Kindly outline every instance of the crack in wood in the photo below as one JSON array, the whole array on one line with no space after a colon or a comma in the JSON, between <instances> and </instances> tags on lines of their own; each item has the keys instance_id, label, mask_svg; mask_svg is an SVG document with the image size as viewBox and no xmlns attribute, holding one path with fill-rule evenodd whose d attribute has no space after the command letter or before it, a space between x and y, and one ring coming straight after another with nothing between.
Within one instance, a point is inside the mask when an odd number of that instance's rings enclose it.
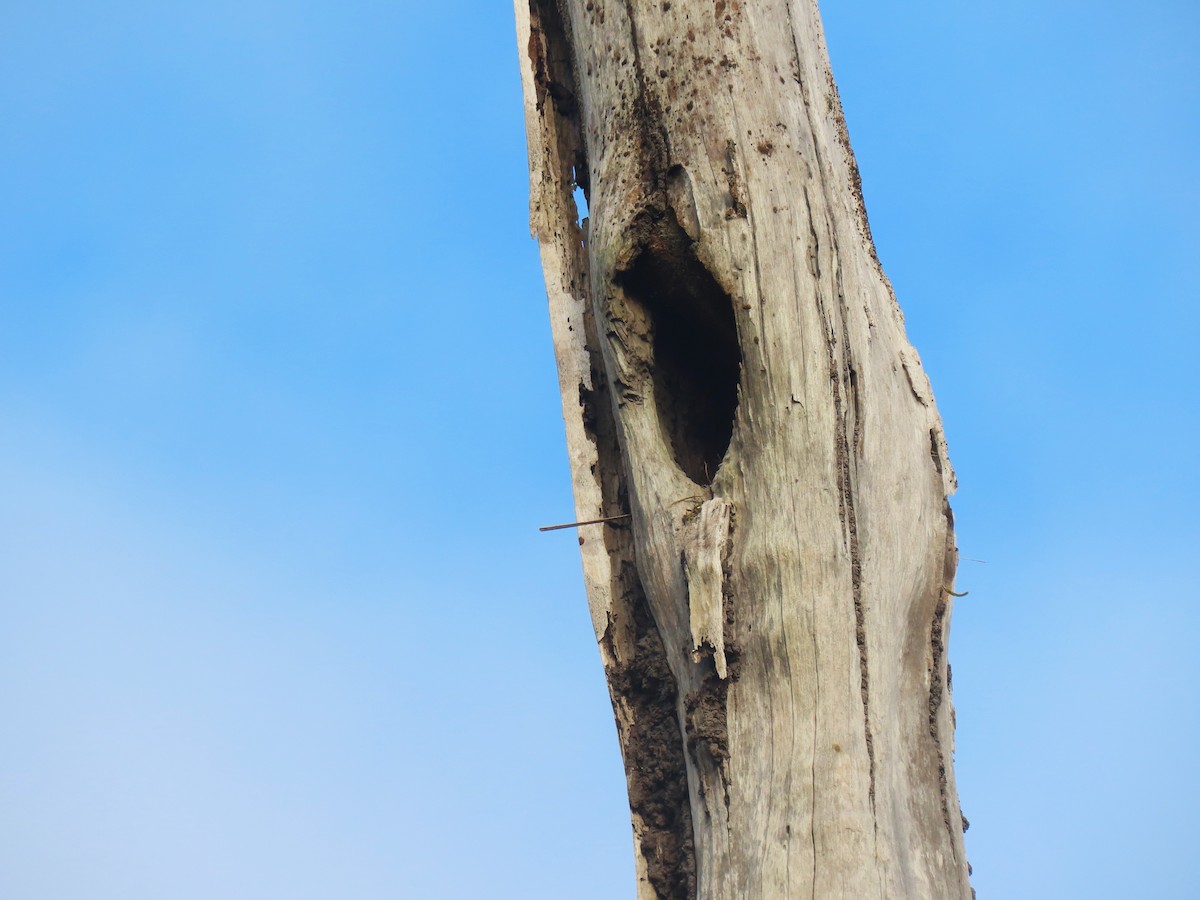
<instances>
[{"instance_id":1,"label":"crack in wood","mask_svg":"<svg viewBox=\"0 0 1200 900\"><path fill-rule=\"evenodd\" d=\"M946 547L943 578L930 628L930 640L931 658L929 676L929 733L934 745L937 757L939 781L939 795L944 824L949 834L952 851L957 847L952 823L947 768L948 764L941 734L940 711L945 695L949 690L949 667L946 657L945 626L950 604L949 596L956 596L949 586L953 581L957 560L954 533L953 513L947 499L943 512L946 525Z\"/></svg>"}]
</instances>

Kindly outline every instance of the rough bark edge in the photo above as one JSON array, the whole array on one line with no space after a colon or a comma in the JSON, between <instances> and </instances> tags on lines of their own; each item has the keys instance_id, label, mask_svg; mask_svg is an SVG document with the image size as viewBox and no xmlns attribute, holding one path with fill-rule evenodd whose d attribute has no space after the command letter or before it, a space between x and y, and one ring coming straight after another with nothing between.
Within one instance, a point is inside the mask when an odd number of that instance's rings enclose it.
<instances>
[{"instance_id":1,"label":"rough bark edge","mask_svg":"<svg viewBox=\"0 0 1200 900\"><path fill-rule=\"evenodd\" d=\"M608 387L598 350L589 291L586 226L577 223L573 189L578 185L588 191L588 171L577 117L578 105L570 73L562 71L561 61L571 55L556 0L514 0L530 167L530 228L539 245L547 291L577 519L628 513L625 480L607 393ZM678 690L635 567L632 536L624 527L599 525L579 536L587 597L614 708L629 792L638 883L638 900L689 900L697 893L694 845L681 726L676 714Z\"/></svg>"}]
</instances>

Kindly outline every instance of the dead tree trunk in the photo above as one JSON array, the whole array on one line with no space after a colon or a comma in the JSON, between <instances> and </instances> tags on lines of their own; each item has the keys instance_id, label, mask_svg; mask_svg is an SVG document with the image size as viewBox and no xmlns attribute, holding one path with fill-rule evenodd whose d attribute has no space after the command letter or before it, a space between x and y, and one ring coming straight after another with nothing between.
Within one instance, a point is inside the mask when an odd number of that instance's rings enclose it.
<instances>
[{"instance_id":1,"label":"dead tree trunk","mask_svg":"<svg viewBox=\"0 0 1200 900\"><path fill-rule=\"evenodd\" d=\"M614 706L627 775L641 900L813 898L965 898L971 896L952 763L953 720L946 649L956 554L948 495L955 485L928 379L905 336L901 313L875 254L815 0L516 0L530 156L532 228L539 241L548 291L578 518L632 517L579 529L588 599ZM579 225L572 191L585 192L590 218Z\"/></svg>"}]
</instances>

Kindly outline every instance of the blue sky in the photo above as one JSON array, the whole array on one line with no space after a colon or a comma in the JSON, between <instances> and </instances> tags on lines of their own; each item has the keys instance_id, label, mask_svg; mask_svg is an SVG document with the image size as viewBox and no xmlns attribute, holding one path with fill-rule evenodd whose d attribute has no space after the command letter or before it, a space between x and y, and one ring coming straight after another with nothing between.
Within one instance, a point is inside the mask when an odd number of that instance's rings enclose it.
<instances>
[{"instance_id":1,"label":"blue sky","mask_svg":"<svg viewBox=\"0 0 1200 900\"><path fill-rule=\"evenodd\" d=\"M525 150L512 12L505 3L243 2L87 4L44 0L0 6L0 716L0 896L17 900L382 900L386 898L633 898L633 874L620 761L571 534L535 530L572 514L543 284L527 226ZM1200 10L1189 0L1012 2L1002 6L824 2L828 35L879 249L936 388L961 485L955 510L964 561L951 650L958 717L958 777L981 898L1198 897L1197 845L1200 597L1195 363L1200 275Z\"/></svg>"}]
</instances>

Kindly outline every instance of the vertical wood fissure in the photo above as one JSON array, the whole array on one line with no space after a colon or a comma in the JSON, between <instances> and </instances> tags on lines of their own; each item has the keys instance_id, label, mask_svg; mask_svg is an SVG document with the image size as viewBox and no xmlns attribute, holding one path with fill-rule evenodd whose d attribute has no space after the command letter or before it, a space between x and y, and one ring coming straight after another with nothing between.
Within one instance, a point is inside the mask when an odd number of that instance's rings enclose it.
<instances>
[{"instance_id":1,"label":"vertical wood fissure","mask_svg":"<svg viewBox=\"0 0 1200 900\"><path fill-rule=\"evenodd\" d=\"M858 388L846 320L847 315L836 230L830 225L830 254L834 263L833 282L841 333L842 363L837 363L838 336L821 296L819 239L813 207L806 188L804 193L813 250L811 258L818 283L816 298L827 332L830 372L837 427L835 432L839 507L846 533L850 562L851 589L858 653L864 737L868 762L868 797L873 815L873 827L878 831L878 821L874 819L876 784L876 762L870 700L870 672L862 581L862 559L858 531L852 466L862 442L862 417L859 410ZM805 60L800 49L796 24L788 22L792 38L793 63L803 98L813 156L820 170L829 171L831 165L817 137L821 131L805 69ZM843 148L853 171L851 179L856 190L865 242L875 256L857 174L857 167L847 139ZM818 178L826 211L835 208L829 178ZM852 395L853 430L846 428L847 411L842 397L843 387ZM845 134L839 99L834 93L826 99ZM789 16L795 14L789 6Z\"/></svg>"},{"instance_id":2,"label":"vertical wood fissure","mask_svg":"<svg viewBox=\"0 0 1200 900\"><path fill-rule=\"evenodd\" d=\"M947 542L942 582L930 628L931 667L929 697L929 719L930 735L936 748L939 777L939 791L943 820L948 833L951 849L957 859L958 836L954 832L949 784L947 756L941 729L942 704L949 699L949 665L946 659L946 635L953 580L957 563L957 551L954 541L953 514L948 501L943 512L947 531ZM960 825L964 821L958 809Z\"/></svg>"},{"instance_id":3,"label":"vertical wood fissure","mask_svg":"<svg viewBox=\"0 0 1200 900\"><path fill-rule=\"evenodd\" d=\"M948 831L952 831L947 793L946 759L940 736L938 716L944 693L943 664L944 645L942 638L943 624L947 609L947 603L943 595L938 601L931 626L930 635L932 658L929 700L929 724L930 736L935 744L939 767L939 792L944 823Z\"/></svg>"},{"instance_id":4,"label":"vertical wood fissure","mask_svg":"<svg viewBox=\"0 0 1200 900\"><path fill-rule=\"evenodd\" d=\"M804 194L812 246L810 260L817 283L814 300L824 332L829 379L834 410L834 452L839 516L850 565L850 582L859 666L859 681L865 746L868 760L868 797L871 808L875 807L876 767L870 704L870 675L862 583L862 566L856 510L856 491L853 474L856 450L861 438L861 422L852 354L845 317L846 307L836 238L832 228L828 229L830 247L827 252L834 262L831 280L835 310L831 311L824 295L820 264L822 243L816 225L816 216L806 188ZM851 396L848 404L843 393Z\"/></svg>"}]
</instances>

